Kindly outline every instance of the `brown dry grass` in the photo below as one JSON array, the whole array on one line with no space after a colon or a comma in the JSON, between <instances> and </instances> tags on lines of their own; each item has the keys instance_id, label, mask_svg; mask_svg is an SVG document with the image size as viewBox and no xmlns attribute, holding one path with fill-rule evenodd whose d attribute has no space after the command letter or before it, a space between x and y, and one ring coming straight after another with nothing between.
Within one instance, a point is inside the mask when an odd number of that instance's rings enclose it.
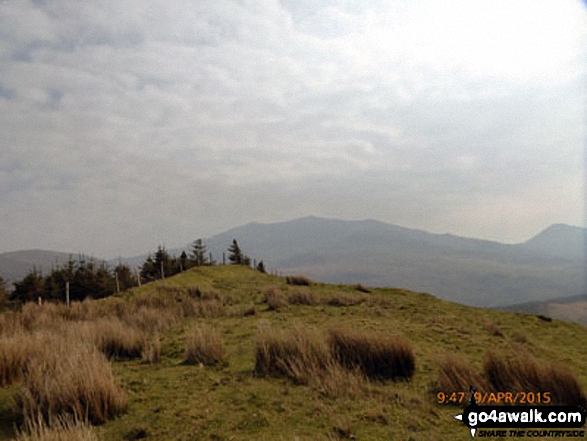
<instances>
[{"instance_id":1,"label":"brown dry grass","mask_svg":"<svg viewBox=\"0 0 587 441\"><path fill-rule=\"evenodd\" d=\"M500 357L489 351L484 362L484 372L491 386L497 391L522 392L550 392L553 404L582 405L583 407L587 403L585 395L574 375L565 367L541 361L527 354L504 357Z\"/></svg>"},{"instance_id":2,"label":"brown dry grass","mask_svg":"<svg viewBox=\"0 0 587 441\"><path fill-rule=\"evenodd\" d=\"M439 363L439 378L437 387L437 391L441 391L448 395L454 392L468 392L471 385L480 392L489 390L487 382L473 367L468 361L448 352Z\"/></svg>"},{"instance_id":3,"label":"brown dry grass","mask_svg":"<svg viewBox=\"0 0 587 441\"><path fill-rule=\"evenodd\" d=\"M489 333L491 335L499 337L504 337L504 335L502 331L497 324L490 320L485 320L483 324L483 329Z\"/></svg>"},{"instance_id":4,"label":"brown dry grass","mask_svg":"<svg viewBox=\"0 0 587 441\"><path fill-rule=\"evenodd\" d=\"M89 423L80 420L76 418L55 418L48 424L41 418L38 420L29 420L21 430L17 432L17 436L16 441L98 441L98 437Z\"/></svg>"},{"instance_id":5,"label":"brown dry grass","mask_svg":"<svg viewBox=\"0 0 587 441\"><path fill-rule=\"evenodd\" d=\"M277 311L287 306L288 303L284 294L279 288L275 287L269 287L264 290L264 302L267 303L269 310Z\"/></svg>"},{"instance_id":6,"label":"brown dry grass","mask_svg":"<svg viewBox=\"0 0 587 441\"><path fill-rule=\"evenodd\" d=\"M0 383L3 388L20 379L28 362L31 353L30 340L29 336L23 334L16 336L0 337Z\"/></svg>"},{"instance_id":7,"label":"brown dry grass","mask_svg":"<svg viewBox=\"0 0 587 441\"><path fill-rule=\"evenodd\" d=\"M328 348L322 337L317 331L296 327L288 331L279 331L265 325L259 331L256 347L256 356L254 373L259 376L283 376L291 379L300 384L309 384L311 378L318 376L328 368L331 359Z\"/></svg>"},{"instance_id":8,"label":"brown dry grass","mask_svg":"<svg viewBox=\"0 0 587 441\"><path fill-rule=\"evenodd\" d=\"M371 293L372 291L370 288L359 283L356 286L355 284L355 289L360 292L365 293Z\"/></svg>"},{"instance_id":9,"label":"brown dry grass","mask_svg":"<svg viewBox=\"0 0 587 441\"><path fill-rule=\"evenodd\" d=\"M117 318L113 317L111 318L101 318L94 322L86 322L83 327L85 333L90 340L100 350L110 359L117 360L121 360L137 358L141 357L147 338L147 333L136 328L130 326L123 322Z\"/></svg>"},{"instance_id":10,"label":"brown dry grass","mask_svg":"<svg viewBox=\"0 0 587 441\"><path fill-rule=\"evenodd\" d=\"M308 278L304 276L300 275L287 275L285 278L287 284L291 285L302 286L310 286L313 282Z\"/></svg>"},{"instance_id":11,"label":"brown dry grass","mask_svg":"<svg viewBox=\"0 0 587 441\"><path fill-rule=\"evenodd\" d=\"M314 292L308 291L299 290L294 292L290 294L288 300L290 304L295 305L314 305L318 304L318 299Z\"/></svg>"},{"instance_id":12,"label":"brown dry grass","mask_svg":"<svg viewBox=\"0 0 587 441\"><path fill-rule=\"evenodd\" d=\"M159 336L155 334L151 339L147 340L142 350L141 357L143 364L158 364L161 360L161 341Z\"/></svg>"},{"instance_id":13,"label":"brown dry grass","mask_svg":"<svg viewBox=\"0 0 587 441\"><path fill-rule=\"evenodd\" d=\"M348 307L358 305L365 301L365 297L355 294L350 294L341 292L330 296L326 301L326 304L330 306L341 307Z\"/></svg>"},{"instance_id":14,"label":"brown dry grass","mask_svg":"<svg viewBox=\"0 0 587 441\"><path fill-rule=\"evenodd\" d=\"M415 371L415 357L411 345L405 340L398 337L341 329L332 329L329 333L329 344L333 357L344 367L350 369L360 369L365 376L376 379L387 380L408 379L412 377Z\"/></svg>"},{"instance_id":15,"label":"brown dry grass","mask_svg":"<svg viewBox=\"0 0 587 441\"><path fill-rule=\"evenodd\" d=\"M220 364L224 362L224 352L222 336L216 329L206 326L201 326L192 329L187 333L186 344L186 350L184 356L185 362L189 364L202 364L208 366Z\"/></svg>"},{"instance_id":16,"label":"brown dry grass","mask_svg":"<svg viewBox=\"0 0 587 441\"><path fill-rule=\"evenodd\" d=\"M92 423L103 423L114 415L124 412L128 404L128 397L116 384L111 367L106 358L96 348L73 337L69 338L63 335L37 336L34 356L29 361L19 389L13 398L16 412L23 417L24 421L37 421L41 417L46 423L57 417L86 415Z\"/></svg>"}]
</instances>

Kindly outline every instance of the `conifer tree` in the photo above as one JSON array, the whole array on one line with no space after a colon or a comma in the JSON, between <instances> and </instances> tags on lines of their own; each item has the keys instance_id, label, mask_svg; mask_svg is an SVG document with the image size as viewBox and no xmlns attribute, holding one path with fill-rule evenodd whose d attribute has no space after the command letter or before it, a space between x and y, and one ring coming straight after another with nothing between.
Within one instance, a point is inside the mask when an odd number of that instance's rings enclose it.
<instances>
[{"instance_id":1,"label":"conifer tree","mask_svg":"<svg viewBox=\"0 0 587 441\"><path fill-rule=\"evenodd\" d=\"M203 266L208 263L207 252L207 247L203 243L201 238L193 242L193 245L191 254L192 260L196 266Z\"/></svg>"},{"instance_id":2,"label":"conifer tree","mask_svg":"<svg viewBox=\"0 0 587 441\"><path fill-rule=\"evenodd\" d=\"M229 259L232 264L237 265L242 265L244 261L245 257L236 240L237 239L233 239L233 241L232 245L228 248L229 253Z\"/></svg>"},{"instance_id":3,"label":"conifer tree","mask_svg":"<svg viewBox=\"0 0 587 441\"><path fill-rule=\"evenodd\" d=\"M180 271L184 271L189 268L188 262L189 260L187 255L185 251L182 251L182 252L179 259L180 265Z\"/></svg>"}]
</instances>

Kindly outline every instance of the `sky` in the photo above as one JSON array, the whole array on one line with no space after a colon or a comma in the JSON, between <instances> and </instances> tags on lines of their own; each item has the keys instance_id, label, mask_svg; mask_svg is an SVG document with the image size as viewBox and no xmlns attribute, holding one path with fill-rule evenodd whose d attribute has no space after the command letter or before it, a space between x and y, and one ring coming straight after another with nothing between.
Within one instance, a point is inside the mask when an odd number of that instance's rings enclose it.
<instances>
[{"instance_id":1,"label":"sky","mask_svg":"<svg viewBox=\"0 0 587 441\"><path fill-rule=\"evenodd\" d=\"M344 219L375 219L403 226L512 243L525 241L554 222L585 226L585 174L587 55L587 6L580 0L400 0L392 2L373 0L180 0L169 2L144 0L75 2L64 0L0 0L0 252L35 248L92 254L104 259L153 251L159 243L174 248L249 222L276 222L311 215Z\"/></svg>"}]
</instances>

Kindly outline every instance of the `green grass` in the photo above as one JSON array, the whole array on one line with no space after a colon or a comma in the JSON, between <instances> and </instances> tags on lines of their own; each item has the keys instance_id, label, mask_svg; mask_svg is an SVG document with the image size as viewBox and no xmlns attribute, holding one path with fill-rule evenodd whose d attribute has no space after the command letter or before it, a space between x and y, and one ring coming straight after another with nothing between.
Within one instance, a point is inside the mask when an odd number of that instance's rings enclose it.
<instances>
[{"instance_id":1,"label":"green grass","mask_svg":"<svg viewBox=\"0 0 587 441\"><path fill-rule=\"evenodd\" d=\"M315 305L290 304L272 311L264 301L267 287L279 288L287 299L301 287L286 284L285 280L242 267L219 266L197 268L174 277L138 288L101 302L130 301L141 294L166 295L164 287L212 289L233 300L224 307L222 316L210 318L188 318L159 333L161 341L161 362L147 365L139 359L112 361L116 378L129 396L129 411L98 427L96 431L100 439L111 441L144 438L148 440L323 440L355 437L359 440L471 440L468 430L452 417L459 412L458 407L437 405L434 389L438 376L439 362L447 352L456 353L480 372L489 349L499 354L525 349L537 358L567 367L576 377L583 388L587 388L587 327L555 320L549 323L532 316L462 306L439 300L427 294L419 294L400 289L371 289L370 293L359 292L355 285L344 286L315 283L302 289L313 292L316 301ZM254 376L256 339L259 327L266 326L268 321L273 329L290 329L297 325L326 331L340 327L400 337L410 342L416 358L415 374L410 381L369 382L367 388L349 396L329 397L310 385L297 385L285 378L262 378ZM211 326L221 333L225 352L223 364L209 367L184 364L185 342L189 330L199 326ZM11 414L11 397L18 384L0 390L0 439L11 439L16 418ZM329 300L336 296L355 296L364 300L352 306L336 306ZM487 322L495 324L504 336L499 336L487 331ZM256 315L242 316L244 307L254 304Z\"/></svg>"}]
</instances>

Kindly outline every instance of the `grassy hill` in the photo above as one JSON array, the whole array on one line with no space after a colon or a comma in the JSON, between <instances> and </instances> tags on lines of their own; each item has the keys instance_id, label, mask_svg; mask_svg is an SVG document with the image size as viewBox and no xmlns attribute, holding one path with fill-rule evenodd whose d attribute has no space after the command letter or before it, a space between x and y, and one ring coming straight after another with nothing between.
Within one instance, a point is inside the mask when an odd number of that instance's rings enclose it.
<instances>
[{"instance_id":1,"label":"grassy hill","mask_svg":"<svg viewBox=\"0 0 587 441\"><path fill-rule=\"evenodd\" d=\"M524 354L525 364L539 359L539 366L555 365L569 370L584 390L587 385L587 328L580 325L526 315L463 306L405 290L319 284L304 286L287 284L285 279L263 274L245 267L220 266L193 269L180 275L137 288L116 297L64 307L27 305L21 313L4 313L0 318L0 378L4 387L0 389L0 439L13 439L15 424L26 418L31 397L22 391L37 391L49 386L30 385L35 366L26 356L26 348L38 348L24 337L35 339L46 349L54 336L66 335L63 352L57 351L56 366L77 348L74 338L91 342L110 358L115 382L97 411L87 401L82 407L96 425L92 431L100 440L311 440L346 439L369 440L471 440L468 430L452 417L459 412L459 406L436 403L442 365L449 371L461 362L471 377L484 384L483 370L489 358ZM311 370L302 375L263 375L259 368L258 344L277 335L299 337L311 348L324 346L331 330L379 337L387 346L400 342L411 347L415 362L415 373L407 379L370 379L357 370L346 370L329 363L325 373ZM218 349L220 337L223 349L215 363L191 363L186 357L187 341L201 353L207 351L197 344L200 337L208 337L209 349ZM44 361L44 372L54 380L69 377L68 384L90 382L87 372L80 381L69 375L77 366L49 371ZM55 404L53 409L67 409L67 404ZM41 404L33 409L47 415Z\"/></svg>"}]
</instances>

